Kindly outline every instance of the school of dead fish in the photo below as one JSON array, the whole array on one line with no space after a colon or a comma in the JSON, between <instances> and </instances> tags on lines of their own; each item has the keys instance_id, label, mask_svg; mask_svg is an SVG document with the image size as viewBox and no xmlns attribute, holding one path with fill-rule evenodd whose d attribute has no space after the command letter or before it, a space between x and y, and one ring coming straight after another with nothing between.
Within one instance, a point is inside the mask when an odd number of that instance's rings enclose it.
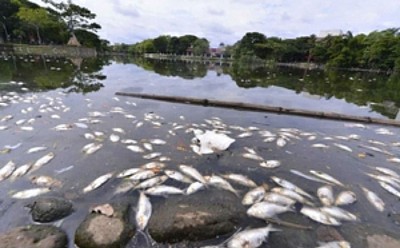
<instances>
[{"instance_id":1,"label":"school of dead fish","mask_svg":"<svg viewBox=\"0 0 400 248\"><path fill-rule=\"evenodd\" d=\"M104 118L111 113L123 114L126 119L132 121L132 129L138 129L144 125L149 125L155 129L165 124L164 118L154 113L146 113L142 120L122 107L113 107L108 112L94 111L88 112L88 116L71 123L59 123L50 129L55 132L67 132L74 129L84 129L83 138L89 142L80 149L83 156L93 156L97 152L101 152L105 142L117 143L146 160L152 160L142 165L117 172L113 171L96 178L81 189L81 194L87 194L103 186L112 178L123 179L114 191L114 195L134 190L140 191L136 211L136 222L140 230L145 230L152 213L151 197L170 195L190 195L209 187L213 187L231 192L242 200L242 204L248 207L247 216L262 219L274 218L287 212L298 212L314 221L325 225L338 226L346 222L359 221L360 217L342 207L366 199L374 209L382 213L385 208L385 203L380 196L371 189L359 185L363 197L347 189L346 183L326 172L318 170L301 171L292 169L288 170L295 176L322 184L312 192L306 191L299 186L282 177L272 176L259 185L246 175L230 173L203 175L194 166L182 164L178 165L178 171L168 168L168 162L172 159L157 151L158 146L168 145L168 140L156 138L137 140L127 137L127 131L120 127L114 127L108 132L92 131L91 126L104 122ZM235 141L240 147L240 140L258 135L265 143L278 149L306 140L313 143L310 149L320 149L324 152L329 149L335 149L339 152L354 153L354 148L344 142L354 140L361 141L361 136L354 134L347 136L327 136L315 142L319 134L292 128L282 128L275 131L254 127L244 127L226 124L219 117L213 117L200 124L184 124L172 123L168 135L174 136L181 132L190 133L194 135L190 146L193 152L199 156L225 150ZM0 167L0 181L8 180L13 181L22 177L27 178L37 187L10 193L11 198L26 199L47 193L62 186L62 182L52 177L44 175L37 175L42 167L49 164L56 156L50 145L41 144L18 152L29 154L40 154L37 159L18 166L12 160ZM57 97L43 96L36 94L23 96L15 92L9 92L0 96L0 110L12 104L30 105L19 112L23 115L37 111L44 115L48 114L51 119L62 121L62 113L72 110L63 103L63 92ZM244 230L236 233L224 243L213 247L259 247L267 238L270 232L280 231L269 225L265 227ZM394 170L380 166L375 167L369 166L365 176L377 181L381 187L394 197L400 198L400 175ZM255 147L244 146L241 152L235 155L267 171L282 166L281 161L269 158ZM22 132L31 132L35 130L35 118L24 117L20 119L13 115L0 115L0 132L15 130ZM356 155L363 159L371 151L387 156L386 161L397 165L400 161L388 148L399 147L400 143L387 144L376 140L369 140L357 147L367 151ZM335 241L322 244L317 247L351 247L347 241ZM4 154L19 149L22 143L2 147L0 152ZM380 127L375 133L382 135L395 135L392 131ZM182 182L186 187L180 188L166 184L170 180ZM344 127L367 129L366 125L346 123ZM134 102L125 101L127 106L136 106ZM74 167L72 166L58 171L59 174ZM245 192L239 191L237 187L248 188ZM93 104L91 99L86 99L89 107ZM121 102L116 96L113 100ZM186 120L181 115L180 120Z\"/></svg>"}]
</instances>

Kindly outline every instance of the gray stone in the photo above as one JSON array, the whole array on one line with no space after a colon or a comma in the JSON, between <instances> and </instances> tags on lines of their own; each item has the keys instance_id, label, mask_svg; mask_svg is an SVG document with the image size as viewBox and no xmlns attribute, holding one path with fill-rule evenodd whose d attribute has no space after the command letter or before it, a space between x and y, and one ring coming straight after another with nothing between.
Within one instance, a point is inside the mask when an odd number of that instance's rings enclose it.
<instances>
[{"instance_id":1,"label":"gray stone","mask_svg":"<svg viewBox=\"0 0 400 248\"><path fill-rule=\"evenodd\" d=\"M53 226L41 225L29 225L31 226L19 227L11 230L4 234L0 235L0 248L19 248L23 247L36 248L66 248L68 245L68 239L66 233L62 230L58 228Z\"/></svg>"},{"instance_id":2,"label":"gray stone","mask_svg":"<svg viewBox=\"0 0 400 248\"><path fill-rule=\"evenodd\" d=\"M221 235L233 232L241 219L245 218L246 214L246 209L241 205L241 200L231 193L226 191L220 190L209 189L189 196L169 196L165 201L156 202L153 207L153 214L150 220L148 227L150 235L155 241L160 242L176 243L182 241L197 241L209 239Z\"/></svg>"},{"instance_id":3,"label":"gray stone","mask_svg":"<svg viewBox=\"0 0 400 248\"><path fill-rule=\"evenodd\" d=\"M32 217L34 221L43 223L55 221L63 218L69 215L73 212L73 207L72 203L66 200L58 198L39 198L33 202L30 207L31 207L31 211Z\"/></svg>"},{"instance_id":4,"label":"gray stone","mask_svg":"<svg viewBox=\"0 0 400 248\"><path fill-rule=\"evenodd\" d=\"M319 226L316 231L317 235L317 240L321 242L325 242L340 241L345 239L343 237L335 228L326 226Z\"/></svg>"},{"instance_id":5,"label":"gray stone","mask_svg":"<svg viewBox=\"0 0 400 248\"><path fill-rule=\"evenodd\" d=\"M90 213L77 229L75 235L75 244L81 248L115 248L124 247L135 233L135 229L133 225L129 223L129 204L111 204L114 209L114 214L111 216L107 216L97 213Z\"/></svg>"},{"instance_id":6,"label":"gray stone","mask_svg":"<svg viewBox=\"0 0 400 248\"><path fill-rule=\"evenodd\" d=\"M400 246L400 240L398 240L386 235L379 235L375 234L377 235L372 235L367 237L368 247L369 248L383 248L381 247L388 248L399 248Z\"/></svg>"}]
</instances>

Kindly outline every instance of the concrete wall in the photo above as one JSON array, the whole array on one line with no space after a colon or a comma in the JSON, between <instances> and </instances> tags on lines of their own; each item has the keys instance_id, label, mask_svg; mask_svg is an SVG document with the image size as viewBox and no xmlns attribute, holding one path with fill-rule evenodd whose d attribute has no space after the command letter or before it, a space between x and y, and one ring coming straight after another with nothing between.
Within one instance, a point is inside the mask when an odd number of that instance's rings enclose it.
<instances>
[{"instance_id":1,"label":"concrete wall","mask_svg":"<svg viewBox=\"0 0 400 248\"><path fill-rule=\"evenodd\" d=\"M92 48L80 47L67 46L49 45L36 45L14 44L0 44L0 53L4 53L11 54L11 53L19 55L40 55L51 56L74 57L95 57L97 54L96 49Z\"/></svg>"}]
</instances>

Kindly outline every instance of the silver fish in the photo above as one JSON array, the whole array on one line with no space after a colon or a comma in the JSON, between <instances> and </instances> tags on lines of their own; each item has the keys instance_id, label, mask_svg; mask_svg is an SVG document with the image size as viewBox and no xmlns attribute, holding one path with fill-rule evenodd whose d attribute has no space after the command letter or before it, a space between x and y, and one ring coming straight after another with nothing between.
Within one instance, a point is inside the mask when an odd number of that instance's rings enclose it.
<instances>
[{"instance_id":1,"label":"silver fish","mask_svg":"<svg viewBox=\"0 0 400 248\"><path fill-rule=\"evenodd\" d=\"M94 190L98 188L108 181L108 180L112 178L113 174L114 173L107 173L97 178L83 189L83 193L86 193Z\"/></svg>"},{"instance_id":2,"label":"silver fish","mask_svg":"<svg viewBox=\"0 0 400 248\"><path fill-rule=\"evenodd\" d=\"M322 180L313 176L305 174L299 171L292 169L290 169L290 172L296 175L312 181L313 181L326 184L330 184L331 183Z\"/></svg>"},{"instance_id":3,"label":"silver fish","mask_svg":"<svg viewBox=\"0 0 400 248\"><path fill-rule=\"evenodd\" d=\"M230 180L236 183L247 187L251 187L252 188L257 187L257 185L254 181L250 179L246 176L239 174L234 174L230 173L232 174L226 174L221 176L224 177L226 179Z\"/></svg>"},{"instance_id":4,"label":"silver fish","mask_svg":"<svg viewBox=\"0 0 400 248\"><path fill-rule=\"evenodd\" d=\"M118 174L117 174L116 178L121 178L130 176L137 173L137 172L142 171L144 170L141 168L130 168L128 169L127 169L123 171Z\"/></svg>"},{"instance_id":5,"label":"silver fish","mask_svg":"<svg viewBox=\"0 0 400 248\"><path fill-rule=\"evenodd\" d=\"M367 199L378 211L383 212L384 210L385 204L381 198L375 193L366 188L361 186L361 188L363 191Z\"/></svg>"},{"instance_id":6,"label":"silver fish","mask_svg":"<svg viewBox=\"0 0 400 248\"><path fill-rule=\"evenodd\" d=\"M353 214L345 210L338 207L332 206L326 206L320 208L321 212L330 215L330 216L340 220L351 221L356 221L357 219L357 217Z\"/></svg>"},{"instance_id":7,"label":"silver fish","mask_svg":"<svg viewBox=\"0 0 400 248\"><path fill-rule=\"evenodd\" d=\"M267 160L265 161L264 161L259 164L261 167L268 168L272 169L273 168L279 167L281 164L281 162L277 160Z\"/></svg>"},{"instance_id":8,"label":"silver fish","mask_svg":"<svg viewBox=\"0 0 400 248\"><path fill-rule=\"evenodd\" d=\"M177 171L171 170L165 170L164 172L168 177L177 181L179 181L185 183L193 183L193 181L189 178L181 173Z\"/></svg>"},{"instance_id":9,"label":"silver fish","mask_svg":"<svg viewBox=\"0 0 400 248\"><path fill-rule=\"evenodd\" d=\"M346 205L354 203L357 199L355 193L351 191L342 191L337 197L335 201L335 205L338 206L342 205Z\"/></svg>"},{"instance_id":10,"label":"silver fish","mask_svg":"<svg viewBox=\"0 0 400 248\"><path fill-rule=\"evenodd\" d=\"M276 142L277 146L280 147L284 147L287 143L285 139L281 137L282 138L278 138Z\"/></svg>"},{"instance_id":11,"label":"silver fish","mask_svg":"<svg viewBox=\"0 0 400 248\"><path fill-rule=\"evenodd\" d=\"M215 187L229 191L233 193L237 196L239 197L239 193L232 187L230 183L221 177L220 177L216 175L211 175L213 176L208 177L208 181L207 179L208 185L211 185Z\"/></svg>"},{"instance_id":12,"label":"silver fish","mask_svg":"<svg viewBox=\"0 0 400 248\"><path fill-rule=\"evenodd\" d=\"M226 243L227 248L255 248L259 247L262 243L266 241L270 232L279 231L281 230L277 229L276 229L271 226L273 225L268 225L267 227L251 229L242 231L236 234L229 240L227 244Z\"/></svg>"},{"instance_id":13,"label":"silver fish","mask_svg":"<svg viewBox=\"0 0 400 248\"><path fill-rule=\"evenodd\" d=\"M49 176L33 176L30 178L32 183L38 186L43 187L61 187L62 183L62 182Z\"/></svg>"},{"instance_id":14,"label":"silver fish","mask_svg":"<svg viewBox=\"0 0 400 248\"><path fill-rule=\"evenodd\" d=\"M137 185L137 181L128 180L124 180L118 185L114 191L114 195L125 193L131 190Z\"/></svg>"},{"instance_id":15,"label":"silver fish","mask_svg":"<svg viewBox=\"0 0 400 248\"><path fill-rule=\"evenodd\" d=\"M349 242L345 241L330 241L332 242L320 243L320 245L316 248L351 248L351 246Z\"/></svg>"},{"instance_id":16,"label":"silver fish","mask_svg":"<svg viewBox=\"0 0 400 248\"><path fill-rule=\"evenodd\" d=\"M253 217L261 219L264 219L271 218L279 214L290 211L295 211L289 206L284 206L269 202L264 201L253 204L247 211L247 215Z\"/></svg>"},{"instance_id":17,"label":"silver fish","mask_svg":"<svg viewBox=\"0 0 400 248\"><path fill-rule=\"evenodd\" d=\"M136 145L129 145L131 146L127 146L126 148L134 152L139 153L143 153L144 151L144 149Z\"/></svg>"},{"instance_id":18,"label":"silver fish","mask_svg":"<svg viewBox=\"0 0 400 248\"><path fill-rule=\"evenodd\" d=\"M189 195L199 191L205 188L205 185L202 183L197 181L192 183L191 183L186 190L186 194Z\"/></svg>"},{"instance_id":19,"label":"silver fish","mask_svg":"<svg viewBox=\"0 0 400 248\"><path fill-rule=\"evenodd\" d=\"M339 181L333 177L325 173L320 171L310 170L310 174L311 172L312 174L321 178L327 181L343 187L344 187L344 184Z\"/></svg>"},{"instance_id":20,"label":"silver fish","mask_svg":"<svg viewBox=\"0 0 400 248\"><path fill-rule=\"evenodd\" d=\"M264 199L266 192L266 190L264 186L259 186L247 192L244 196L242 200L242 204L246 206L247 205L253 205L253 204L261 201Z\"/></svg>"},{"instance_id":21,"label":"silver fish","mask_svg":"<svg viewBox=\"0 0 400 248\"><path fill-rule=\"evenodd\" d=\"M314 148L322 148L326 149L330 147L329 146L324 144L318 143L314 144L311 146Z\"/></svg>"},{"instance_id":22,"label":"silver fish","mask_svg":"<svg viewBox=\"0 0 400 248\"><path fill-rule=\"evenodd\" d=\"M161 195L179 194L184 194L186 193L182 190L178 188L171 186L163 185L159 185L154 187L153 187L146 190L145 193L145 194L152 195L163 196Z\"/></svg>"},{"instance_id":23,"label":"silver fish","mask_svg":"<svg viewBox=\"0 0 400 248\"><path fill-rule=\"evenodd\" d=\"M13 173L16 168L16 166L14 162L12 161L10 161L0 169L0 181L2 181L8 178Z\"/></svg>"},{"instance_id":24,"label":"silver fish","mask_svg":"<svg viewBox=\"0 0 400 248\"><path fill-rule=\"evenodd\" d=\"M387 175L397 178L400 178L400 175L398 174L394 171L387 168L381 167L375 167L376 170Z\"/></svg>"},{"instance_id":25,"label":"silver fish","mask_svg":"<svg viewBox=\"0 0 400 248\"><path fill-rule=\"evenodd\" d=\"M161 139L153 139L149 140L150 143L156 145L163 145L167 143L167 142Z\"/></svg>"},{"instance_id":26,"label":"silver fish","mask_svg":"<svg viewBox=\"0 0 400 248\"><path fill-rule=\"evenodd\" d=\"M131 139L125 139L121 140L121 143L124 144L135 144L139 143L135 140Z\"/></svg>"},{"instance_id":27,"label":"silver fish","mask_svg":"<svg viewBox=\"0 0 400 248\"><path fill-rule=\"evenodd\" d=\"M164 163L153 161L154 162L150 162L145 164L141 166L141 168L146 169L157 169L159 170L166 167L166 164Z\"/></svg>"},{"instance_id":28,"label":"silver fish","mask_svg":"<svg viewBox=\"0 0 400 248\"><path fill-rule=\"evenodd\" d=\"M140 183L133 188L136 189L143 189L150 188L163 183L164 182L168 179L168 176L164 175L163 176L159 176L148 179Z\"/></svg>"},{"instance_id":29,"label":"silver fish","mask_svg":"<svg viewBox=\"0 0 400 248\"><path fill-rule=\"evenodd\" d=\"M241 155L245 158L258 161L262 161L265 159L260 156L256 154L250 153L244 153Z\"/></svg>"},{"instance_id":30,"label":"silver fish","mask_svg":"<svg viewBox=\"0 0 400 248\"><path fill-rule=\"evenodd\" d=\"M143 156L144 159L153 159L158 157L162 155L160 152L153 152L155 153L151 153Z\"/></svg>"},{"instance_id":31,"label":"silver fish","mask_svg":"<svg viewBox=\"0 0 400 248\"><path fill-rule=\"evenodd\" d=\"M314 206L314 204L303 197L303 196L296 192L288 189L279 187L276 187L271 189L271 192L275 192L293 199L299 202L312 206Z\"/></svg>"},{"instance_id":32,"label":"silver fish","mask_svg":"<svg viewBox=\"0 0 400 248\"><path fill-rule=\"evenodd\" d=\"M152 207L151 203L149 199L145 194L144 192L140 192L139 200L137 205L136 220L137 225L139 229L139 230L143 231L146 227L151 216L152 212Z\"/></svg>"},{"instance_id":33,"label":"silver fish","mask_svg":"<svg viewBox=\"0 0 400 248\"><path fill-rule=\"evenodd\" d=\"M113 128L112 130L115 132L123 134L125 134L125 131L121 128Z\"/></svg>"},{"instance_id":34,"label":"silver fish","mask_svg":"<svg viewBox=\"0 0 400 248\"><path fill-rule=\"evenodd\" d=\"M322 212L318 209L305 206L304 205L300 211L303 215L304 215L317 222L327 225L338 226L342 224L336 219Z\"/></svg>"},{"instance_id":35,"label":"silver fish","mask_svg":"<svg viewBox=\"0 0 400 248\"><path fill-rule=\"evenodd\" d=\"M277 204L283 206L292 206L294 203L295 205L296 200L293 199L275 192L269 192L265 194L264 201Z\"/></svg>"},{"instance_id":36,"label":"silver fish","mask_svg":"<svg viewBox=\"0 0 400 248\"><path fill-rule=\"evenodd\" d=\"M334 202L335 200L333 194L333 190L332 186L328 185L327 185L320 187L317 191L317 195L320 200L324 206L331 206Z\"/></svg>"},{"instance_id":37,"label":"silver fish","mask_svg":"<svg viewBox=\"0 0 400 248\"><path fill-rule=\"evenodd\" d=\"M115 143L118 142L119 142L120 138L119 136L115 134L111 134L109 138L111 142Z\"/></svg>"},{"instance_id":38,"label":"silver fish","mask_svg":"<svg viewBox=\"0 0 400 248\"><path fill-rule=\"evenodd\" d=\"M130 180L136 180L134 181L147 179L153 177L157 174L155 171L151 170L144 170L140 171L134 174L129 177Z\"/></svg>"},{"instance_id":39,"label":"silver fish","mask_svg":"<svg viewBox=\"0 0 400 248\"><path fill-rule=\"evenodd\" d=\"M333 143L333 145L345 151L352 152L352 149L347 146L341 144L335 143Z\"/></svg>"},{"instance_id":40,"label":"silver fish","mask_svg":"<svg viewBox=\"0 0 400 248\"><path fill-rule=\"evenodd\" d=\"M33 153L34 153L46 150L48 148L46 147L32 147L34 148L30 148L27 152L28 154Z\"/></svg>"},{"instance_id":41,"label":"silver fish","mask_svg":"<svg viewBox=\"0 0 400 248\"><path fill-rule=\"evenodd\" d=\"M380 180L379 184L382 185L380 186L386 190L390 193L398 197L399 199L400 197L400 192L396 189L390 185L384 182L381 182Z\"/></svg>"},{"instance_id":42,"label":"silver fish","mask_svg":"<svg viewBox=\"0 0 400 248\"><path fill-rule=\"evenodd\" d=\"M198 171L198 170L190 166L186 165L179 165L179 169L185 174L190 177L193 178L198 181L206 185L207 185L207 181L205 179Z\"/></svg>"},{"instance_id":43,"label":"silver fish","mask_svg":"<svg viewBox=\"0 0 400 248\"><path fill-rule=\"evenodd\" d=\"M33 164L34 163L28 163L23 165L22 165L15 169L11 176L10 177L11 180L15 180L18 177L20 177L26 174L31 168Z\"/></svg>"},{"instance_id":44,"label":"silver fish","mask_svg":"<svg viewBox=\"0 0 400 248\"><path fill-rule=\"evenodd\" d=\"M56 155L52 152L49 153L39 159L32 165L32 169L31 172L38 169L44 165L50 162L55 156Z\"/></svg>"},{"instance_id":45,"label":"silver fish","mask_svg":"<svg viewBox=\"0 0 400 248\"><path fill-rule=\"evenodd\" d=\"M15 193L10 197L17 199L26 199L38 196L39 195L44 194L50 192L50 190L49 188L45 188L41 187L42 188L36 188L20 191L16 193Z\"/></svg>"},{"instance_id":46,"label":"silver fish","mask_svg":"<svg viewBox=\"0 0 400 248\"><path fill-rule=\"evenodd\" d=\"M92 154L98 151L98 150L102 148L103 144L99 143L100 144L93 143L91 143L87 145L82 149L82 153L83 151L84 153L90 155L88 154Z\"/></svg>"},{"instance_id":47,"label":"silver fish","mask_svg":"<svg viewBox=\"0 0 400 248\"><path fill-rule=\"evenodd\" d=\"M283 187L290 190L294 191L311 199L314 199L314 197L309 194L294 184L286 180L279 178L275 176L272 176L271 178L274 182Z\"/></svg>"},{"instance_id":48,"label":"silver fish","mask_svg":"<svg viewBox=\"0 0 400 248\"><path fill-rule=\"evenodd\" d=\"M87 129L88 127L89 126L83 123L75 122L77 123L74 123L75 126L82 129Z\"/></svg>"}]
</instances>

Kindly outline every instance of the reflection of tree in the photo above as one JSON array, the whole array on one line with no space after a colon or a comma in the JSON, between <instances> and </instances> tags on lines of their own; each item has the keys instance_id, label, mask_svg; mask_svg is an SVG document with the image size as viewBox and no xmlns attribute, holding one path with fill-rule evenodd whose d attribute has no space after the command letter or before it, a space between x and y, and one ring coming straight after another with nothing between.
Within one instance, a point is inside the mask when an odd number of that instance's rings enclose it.
<instances>
[{"instance_id":1,"label":"reflection of tree","mask_svg":"<svg viewBox=\"0 0 400 248\"><path fill-rule=\"evenodd\" d=\"M145 69L146 70L153 71L158 74L165 76L177 76L186 79L202 78L206 76L207 72L207 65L198 63L194 63L183 61L177 61L159 60L139 58L135 58L131 62Z\"/></svg>"},{"instance_id":2,"label":"reflection of tree","mask_svg":"<svg viewBox=\"0 0 400 248\"><path fill-rule=\"evenodd\" d=\"M268 67L250 68L247 66L236 63L232 67L224 68L224 73L229 74L239 87L245 88L277 86L292 90L298 94L304 92L308 92L309 94L316 95L329 99L333 97L339 99L361 106L365 106L374 103L370 108L390 118L394 118L400 105L400 74L394 74L389 77L383 74L356 72L347 72L330 70L330 71L306 71L299 69L294 69L273 67L267 68Z\"/></svg>"},{"instance_id":3,"label":"reflection of tree","mask_svg":"<svg viewBox=\"0 0 400 248\"><path fill-rule=\"evenodd\" d=\"M29 57L21 57L17 59L15 67L11 66L10 61L0 61L0 75L5 75L11 71L11 76L7 77L7 81L11 80L24 82L28 88L33 89L50 90L60 88L66 89L69 92L78 92L85 93L98 90L104 85L99 82L107 78L100 72L104 65L109 61L104 61L96 58L84 59L79 67L71 63L67 60L51 58L46 58L38 56L31 56Z\"/></svg>"}]
</instances>

